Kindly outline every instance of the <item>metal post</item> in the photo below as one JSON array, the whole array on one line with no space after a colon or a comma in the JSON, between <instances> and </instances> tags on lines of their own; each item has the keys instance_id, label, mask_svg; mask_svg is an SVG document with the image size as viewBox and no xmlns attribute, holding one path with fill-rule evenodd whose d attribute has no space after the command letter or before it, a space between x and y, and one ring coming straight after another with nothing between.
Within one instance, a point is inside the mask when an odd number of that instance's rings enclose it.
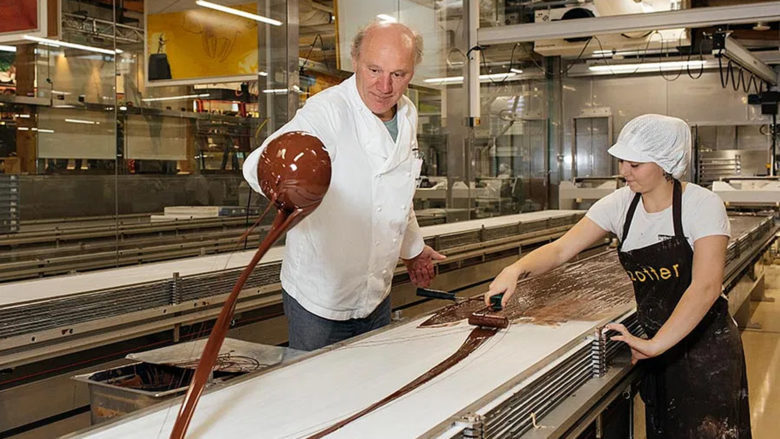
<instances>
[{"instance_id":1,"label":"metal post","mask_svg":"<svg viewBox=\"0 0 780 439\"><path fill-rule=\"evenodd\" d=\"M597 327L591 339L591 361L592 377L603 377L606 373L607 369L606 358L606 338L603 333L603 327Z\"/></svg>"},{"instance_id":2,"label":"metal post","mask_svg":"<svg viewBox=\"0 0 780 439\"><path fill-rule=\"evenodd\" d=\"M481 52L478 48L478 43L477 34L479 26L479 0L464 0L464 20L467 27L467 66L464 77L467 94L468 110L467 119L467 126L473 127L480 125L480 85L479 81Z\"/></svg>"},{"instance_id":3,"label":"metal post","mask_svg":"<svg viewBox=\"0 0 780 439\"><path fill-rule=\"evenodd\" d=\"M172 276L171 285L171 298L170 300L171 304L178 304L182 302L181 280L179 272L173 272Z\"/></svg>"},{"instance_id":4,"label":"metal post","mask_svg":"<svg viewBox=\"0 0 780 439\"><path fill-rule=\"evenodd\" d=\"M462 437L472 439L482 439L484 436L484 421L482 416L475 414L470 414L464 416L460 421L468 425L462 432Z\"/></svg>"}]
</instances>

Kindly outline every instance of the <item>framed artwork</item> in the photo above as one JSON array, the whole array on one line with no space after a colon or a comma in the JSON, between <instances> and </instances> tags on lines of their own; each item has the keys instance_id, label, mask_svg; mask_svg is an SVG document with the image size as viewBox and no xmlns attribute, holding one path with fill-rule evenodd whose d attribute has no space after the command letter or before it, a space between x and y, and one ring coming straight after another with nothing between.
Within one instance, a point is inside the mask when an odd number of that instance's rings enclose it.
<instances>
[{"instance_id":1,"label":"framed artwork","mask_svg":"<svg viewBox=\"0 0 780 439\"><path fill-rule=\"evenodd\" d=\"M145 1L145 42L146 86L162 86L214 82L237 81L256 79L258 70L258 23L250 19L198 6L194 1ZM220 1L224 5L250 13L257 13L257 3L240 0L232 2Z\"/></svg>"},{"instance_id":2,"label":"framed artwork","mask_svg":"<svg viewBox=\"0 0 780 439\"><path fill-rule=\"evenodd\" d=\"M60 10L60 0L0 0L0 43L16 43L25 41L23 36L27 35L45 38L58 37L60 28L59 22Z\"/></svg>"}]
</instances>

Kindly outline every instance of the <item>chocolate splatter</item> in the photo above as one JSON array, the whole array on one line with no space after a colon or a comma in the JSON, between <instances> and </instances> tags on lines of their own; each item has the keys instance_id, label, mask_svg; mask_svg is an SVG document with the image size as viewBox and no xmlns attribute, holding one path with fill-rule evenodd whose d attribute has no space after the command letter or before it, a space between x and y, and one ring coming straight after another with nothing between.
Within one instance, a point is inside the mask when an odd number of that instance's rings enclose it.
<instances>
[{"instance_id":1,"label":"chocolate splatter","mask_svg":"<svg viewBox=\"0 0 780 439\"><path fill-rule=\"evenodd\" d=\"M565 265L543 275L525 279L518 283L518 289L504 309L496 315L505 315L512 322L521 321L545 325L555 325L571 320L597 321L608 316L615 307L630 303L633 299L633 289L630 279L620 265L616 251L611 250L570 264ZM484 301L480 296L444 308L422 323L420 327L440 326L454 323L467 318L474 312L484 308Z\"/></svg>"}]
</instances>

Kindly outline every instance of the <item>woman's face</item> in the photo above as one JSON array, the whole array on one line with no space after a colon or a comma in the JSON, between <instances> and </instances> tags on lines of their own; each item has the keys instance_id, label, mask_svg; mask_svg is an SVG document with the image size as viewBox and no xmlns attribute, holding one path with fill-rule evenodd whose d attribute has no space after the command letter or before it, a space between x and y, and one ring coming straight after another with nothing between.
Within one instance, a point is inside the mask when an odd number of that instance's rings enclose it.
<instances>
[{"instance_id":1,"label":"woman's face","mask_svg":"<svg viewBox=\"0 0 780 439\"><path fill-rule=\"evenodd\" d=\"M655 163L651 162L646 163L625 161L620 160L619 163L620 174L624 177L630 189L636 193L643 193L651 191L660 185L666 182L663 169Z\"/></svg>"}]
</instances>

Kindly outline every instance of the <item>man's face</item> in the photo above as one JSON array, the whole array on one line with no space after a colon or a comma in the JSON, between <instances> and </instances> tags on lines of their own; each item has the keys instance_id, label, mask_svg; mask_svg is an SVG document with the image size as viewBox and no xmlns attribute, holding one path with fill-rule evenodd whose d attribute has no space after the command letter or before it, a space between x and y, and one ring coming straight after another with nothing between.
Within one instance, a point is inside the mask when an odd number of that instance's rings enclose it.
<instances>
[{"instance_id":1,"label":"man's face","mask_svg":"<svg viewBox=\"0 0 780 439\"><path fill-rule=\"evenodd\" d=\"M412 42L408 36L393 29L381 28L375 29L365 36L358 57L353 59L353 66L355 70L358 91L363 101L370 110L382 120L391 120L394 114L394 107L405 91L414 74L415 56Z\"/></svg>"}]
</instances>

